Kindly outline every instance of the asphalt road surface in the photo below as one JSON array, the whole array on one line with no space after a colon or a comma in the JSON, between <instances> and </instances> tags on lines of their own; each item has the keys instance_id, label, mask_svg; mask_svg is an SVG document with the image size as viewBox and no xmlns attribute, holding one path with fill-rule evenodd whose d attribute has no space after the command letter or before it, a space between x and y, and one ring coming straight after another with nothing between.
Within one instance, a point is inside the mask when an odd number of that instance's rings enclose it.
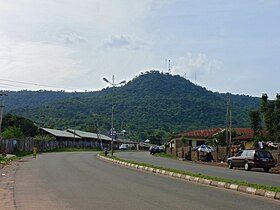
<instances>
[{"instance_id":1,"label":"asphalt road surface","mask_svg":"<svg viewBox=\"0 0 280 210\"><path fill-rule=\"evenodd\" d=\"M224 167L212 166L201 164L194 163L190 161L181 161L164 158L158 157L151 155L147 152L117 152L113 155L127 160L131 160L139 162L143 162L159 166L181 170L187 171L195 173L199 173L207 175L234 180L242 181L250 183L271 186L276 186L280 187L280 174L264 173L262 169L252 169L252 171L246 171L243 169L234 169L232 170Z\"/></svg>"},{"instance_id":2,"label":"asphalt road surface","mask_svg":"<svg viewBox=\"0 0 280 210\"><path fill-rule=\"evenodd\" d=\"M252 209L256 210L263 209L279 209L280 202L276 200L260 197L198 184L194 183L142 172L112 164L96 158L97 153L91 152L75 152L71 153L50 153L39 155L34 159L30 157L22 160L16 174L14 193L14 201L17 209L88 209L141 210L154 210L158 209L163 210L190 209L194 210L221 209L245 209L247 210Z\"/></svg>"}]
</instances>

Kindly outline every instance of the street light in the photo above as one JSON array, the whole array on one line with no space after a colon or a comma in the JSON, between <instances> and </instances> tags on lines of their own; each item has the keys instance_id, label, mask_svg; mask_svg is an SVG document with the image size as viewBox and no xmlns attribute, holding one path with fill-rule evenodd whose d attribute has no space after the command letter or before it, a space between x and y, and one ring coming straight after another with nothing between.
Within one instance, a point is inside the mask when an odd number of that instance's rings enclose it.
<instances>
[{"instance_id":1,"label":"street light","mask_svg":"<svg viewBox=\"0 0 280 210\"><path fill-rule=\"evenodd\" d=\"M113 157L113 148L114 132L113 134L114 130L113 132L114 128L114 99L113 101L114 97L114 93L112 91L112 109L111 124L111 154ZM114 87L118 85L120 85L126 83L126 81L125 80L119 83L115 83L115 78L113 74L112 78L112 82L109 81L109 80L104 77L103 76L103 80L111 85L112 85L113 89L114 92Z\"/></svg>"}]
</instances>

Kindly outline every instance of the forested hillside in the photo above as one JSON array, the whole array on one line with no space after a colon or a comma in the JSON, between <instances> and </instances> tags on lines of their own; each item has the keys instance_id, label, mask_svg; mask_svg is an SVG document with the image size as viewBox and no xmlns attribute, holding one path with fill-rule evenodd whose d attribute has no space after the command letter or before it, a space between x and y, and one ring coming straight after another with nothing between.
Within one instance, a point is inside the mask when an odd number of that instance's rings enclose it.
<instances>
[{"instance_id":1,"label":"forested hillside","mask_svg":"<svg viewBox=\"0 0 280 210\"><path fill-rule=\"evenodd\" d=\"M63 91L49 91L45 90L35 91L30 91L24 90L22 91L5 91L5 92L8 96L9 97L5 98L5 103L7 111L14 110L20 108L25 108L27 107L32 108L46 104L63 100L75 97L80 97L94 95L98 92L73 92L71 93Z\"/></svg>"},{"instance_id":2,"label":"forested hillside","mask_svg":"<svg viewBox=\"0 0 280 210\"><path fill-rule=\"evenodd\" d=\"M206 89L196 85L181 77L152 71L141 74L122 87L108 88L102 90L98 92L80 93L50 92L41 91L37 92L26 91L10 94L7 98L7 106L14 107L8 109L10 113L26 117L35 121L38 126L50 127L60 129L72 128L88 131L96 131L98 126L103 134L108 132L111 126L112 96L114 104L114 117L115 129L119 132L124 129L127 131L127 136L135 140L143 140L150 136L166 137L170 134L193 129L202 129L214 127L225 127L226 104L227 94L214 93ZM250 127L249 111L259 107L261 99L254 97L235 95L230 95L232 111L232 127ZM20 98L19 94L24 95L23 93L31 95ZM21 100L26 101L21 103Z\"/></svg>"}]
</instances>

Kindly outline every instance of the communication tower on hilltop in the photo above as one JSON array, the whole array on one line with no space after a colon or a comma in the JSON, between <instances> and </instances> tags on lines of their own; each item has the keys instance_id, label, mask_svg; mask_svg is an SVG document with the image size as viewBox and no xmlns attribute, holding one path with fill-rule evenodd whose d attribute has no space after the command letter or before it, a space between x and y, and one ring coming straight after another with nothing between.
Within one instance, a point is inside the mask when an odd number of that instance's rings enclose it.
<instances>
[{"instance_id":1,"label":"communication tower on hilltop","mask_svg":"<svg viewBox=\"0 0 280 210\"><path fill-rule=\"evenodd\" d=\"M169 62L168 73L171 74L171 70L170 59Z\"/></svg>"},{"instance_id":2,"label":"communication tower on hilltop","mask_svg":"<svg viewBox=\"0 0 280 210\"><path fill-rule=\"evenodd\" d=\"M165 63L164 66L165 72L169 73L170 75L171 73L171 61L169 58L168 63L168 67L167 64L167 59L165 59Z\"/></svg>"}]
</instances>

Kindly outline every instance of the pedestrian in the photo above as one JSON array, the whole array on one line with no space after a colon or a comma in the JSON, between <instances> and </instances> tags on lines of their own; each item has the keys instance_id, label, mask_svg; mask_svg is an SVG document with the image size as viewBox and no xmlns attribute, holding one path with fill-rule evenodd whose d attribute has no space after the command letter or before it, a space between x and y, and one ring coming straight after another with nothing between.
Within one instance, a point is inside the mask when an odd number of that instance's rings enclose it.
<instances>
[{"instance_id":1,"label":"pedestrian","mask_svg":"<svg viewBox=\"0 0 280 210\"><path fill-rule=\"evenodd\" d=\"M263 141L259 141L258 144L260 150L263 150L264 148L264 142Z\"/></svg>"},{"instance_id":2,"label":"pedestrian","mask_svg":"<svg viewBox=\"0 0 280 210\"><path fill-rule=\"evenodd\" d=\"M211 152L210 152L206 154L205 159L206 162L213 162L213 154L212 156Z\"/></svg>"},{"instance_id":3,"label":"pedestrian","mask_svg":"<svg viewBox=\"0 0 280 210\"><path fill-rule=\"evenodd\" d=\"M104 153L106 157L108 154L108 149L107 146L104 150Z\"/></svg>"},{"instance_id":4,"label":"pedestrian","mask_svg":"<svg viewBox=\"0 0 280 210\"><path fill-rule=\"evenodd\" d=\"M35 145L33 148L33 158L36 158L37 151L37 147Z\"/></svg>"}]
</instances>

